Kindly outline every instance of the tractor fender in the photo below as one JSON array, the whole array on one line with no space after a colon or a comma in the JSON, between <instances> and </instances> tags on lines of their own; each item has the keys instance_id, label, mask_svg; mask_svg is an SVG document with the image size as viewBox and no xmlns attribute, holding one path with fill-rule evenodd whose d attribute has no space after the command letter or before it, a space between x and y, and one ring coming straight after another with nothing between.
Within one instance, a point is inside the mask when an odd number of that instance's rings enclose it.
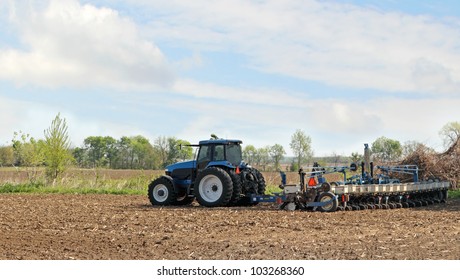
<instances>
[{"instance_id":1,"label":"tractor fender","mask_svg":"<svg viewBox=\"0 0 460 280\"><path fill-rule=\"evenodd\" d=\"M227 161L212 161L214 162L210 162L206 167L206 168L215 167L223 167L233 169L237 168L234 165Z\"/></svg>"},{"instance_id":2,"label":"tractor fender","mask_svg":"<svg viewBox=\"0 0 460 280\"><path fill-rule=\"evenodd\" d=\"M163 176L159 176L166 179L171 182L172 186L173 184L174 190L177 194L178 193L180 189L181 188L177 185L182 182L178 182L171 177L172 176L166 175L161 175Z\"/></svg>"}]
</instances>

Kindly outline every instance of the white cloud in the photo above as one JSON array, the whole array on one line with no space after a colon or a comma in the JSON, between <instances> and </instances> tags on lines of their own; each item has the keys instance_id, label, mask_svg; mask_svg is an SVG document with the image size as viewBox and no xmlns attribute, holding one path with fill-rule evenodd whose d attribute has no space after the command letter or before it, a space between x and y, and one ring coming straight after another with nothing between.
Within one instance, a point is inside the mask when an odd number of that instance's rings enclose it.
<instances>
[{"instance_id":1,"label":"white cloud","mask_svg":"<svg viewBox=\"0 0 460 280\"><path fill-rule=\"evenodd\" d=\"M77 0L51 0L46 7L40 7L39 3L29 6L22 2L10 2L10 22L15 28L23 45L21 50L13 47L0 49L0 79L10 80L20 85L30 84L48 87L59 87L63 86L78 87L98 86L119 89L148 89L171 86L173 79L172 71L160 49L151 42L144 39L138 28L130 19L120 16L117 11L106 8L100 8L90 5L81 5Z\"/></svg>"},{"instance_id":2,"label":"white cloud","mask_svg":"<svg viewBox=\"0 0 460 280\"><path fill-rule=\"evenodd\" d=\"M328 84L346 86L357 88L369 88L390 91L416 92L436 94L460 95L460 20L442 20L426 16L415 16L394 12L382 12L371 8L331 2L289 0L285 1L199 1L132 1L151 8L152 12L162 10L158 17L152 20L150 32L157 38L174 46L185 46L212 51L230 51L246 55L251 63L251 67L263 71L323 82Z\"/></svg>"},{"instance_id":3,"label":"white cloud","mask_svg":"<svg viewBox=\"0 0 460 280\"><path fill-rule=\"evenodd\" d=\"M190 79L178 79L172 88L174 92L188 96L199 98L204 98L212 100L220 100L224 102L237 102L251 104L276 106L287 107L296 107L307 108L309 107L305 93L301 93L289 91L284 92L279 90L275 90L268 88L248 88L225 86L219 85L209 82L201 82Z\"/></svg>"},{"instance_id":4,"label":"white cloud","mask_svg":"<svg viewBox=\"0 0 460 280\"><path fill-rule=\"evenodd\" d=\"M272 90L264 99L263 91L224 87L210 84L203 84L183 80L183 87L176 91L188 97L173 102L174 106L179 107L194 117L177 127L180 137L197 141L211 133L224 137L242 138L246 144L253 144L257 146L271 145L279 142L288 150L291 134L297 129L302 129L312 136L314 148L318 155L327 155L334 150L340 153L349 154L354 151L361 152L363 143L372 143L377 137L384 136L398 140L402 143L409 140L421 141L438 150L442 150L442 144L438 134L439 129L448 122L458 120L460 116L457 112L460 107L460 99L456 97L407 99L392 97L371 98L359 101L335 98L323 99L311 99L286 95L281 91ZM243 98L249 94L259 102L252 100Z\"/></svg>"},{"instance_id":5,"label":"white cloud","mask_svg":"<svg viewBox=\"0 0 460 280\"><path fill-rule=\"evenodd\" d=\"M79 145L85 137L92 135L109 135L114 136L141 134L172 135L195 142L215 133L222 137L241 138L245 143L259 146L281 144L288 150L291 134L299 127L311 135L316 155L326 155L333 151L346 154L362 150L362 144L383 135L402 141L411 140L422 141L437 148L441 146L437 132L446 122L459 120L460 42L459 21L437 21L433 18L390 13L355 6L312 1L165 1L130 0L142 4L151 21L148 28L135 23L112 9L79 4L75 1L64 0L41 6L35 3L30 9L26 4L11 10L7 20L18 32L21 46L0 47L0 77L21 84L51 87L107 87L118 89L146 89L169 86L168 95L153 97L149 94L127 95L104 95L110 99L123 98L118 112L126 115L126 124L105 121L95 112L88 112L88 116L78 116L68 112L61 112L68 120L74 144ZM357 101L356 96L325 98L306 82L305 89L283 85L284 89L252 86L223 86L210 79L200 82L183 76L173 81L170 66L159 49L152 42L145 39L145 30L162 45L185 49L192 57L177 61L173 66L186 71L201 67L205 78L207 51L217 51L231 55L235 53L244 55L249 67L262 71L341 86L330 90L339 91L342 86L382 90L382 97ZM12 132L20 129L41 136L59 108L2 98L0 92L0 140L9 139ZM419 99L406 99L384 96L386 91L420 92ZM90 99L110 107L114 100ZM12 1L8 8L20 5ZM134 111L143 117L133 118Z\"/></svg>"}]
</instances>

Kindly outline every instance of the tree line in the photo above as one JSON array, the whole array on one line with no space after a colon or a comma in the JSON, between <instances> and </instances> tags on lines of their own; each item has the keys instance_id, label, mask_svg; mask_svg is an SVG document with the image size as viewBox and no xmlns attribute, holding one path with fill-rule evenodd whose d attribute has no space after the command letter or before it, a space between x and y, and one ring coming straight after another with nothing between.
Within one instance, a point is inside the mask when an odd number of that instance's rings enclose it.
<instances>
[{"instance_id":1,"label":"tree line","mask_svg":"<svg viewBox=\"0 0 460 280\"><path fill-rule=\"evenodd\" d=\"M92 168L101 167L115 169L160 169L177 161L181 161L193 158L193 151L188 141L172 137L160 136L154 140L153 144L145 137L139 135L130 137L124 136L117 140L110 136L91 136L86 138L82 147L73 148L72 152L76 165L82 168Z\"/></svg>"},{"instance_id":2,"label":"tree line","mask_svg":"<svg viewBox=\"0 0 460 280\"><path fill-rule=\"evenodd\" d=\"M11 145L0 147L0 166L35 167L46 167L47 175L51 178L55 178L64 171L66 167L71 165L83 168L141 169L161 169L174 162L187 160L193 158L193 150L188 141L174 137L158 136L152 143L145 136L124 136L119 139L108 136L90 136L84 139L83 146L71 148L66 121L58 114L49 128L44 131L44 139L37 140L22 132L15 132ZM243 159L248 163L264 171L279 170L286 154L284 147L280 143L258 148L252 145L246 145L243 150ZM383 136L376 139L371 145L373 160L379 162L395 162L422 146L428 149L423 143L411 141L402 144L397 140L387 138ZM294 171L318 158L313 158L312 139L302 130L298 129L293 133L289 145L294 155L288 166L288 170ZM460 137L460 122L450 122L443 127L438 134L444 139L444 144L448 146ZM329 163L337 164L341 161L361 162L363 158L362 154L356 152L348 156L333 154L328 158Z\"/></svg>"},{"instance_id":3,"label":"tree line","mask_svg":"<svg viewBox=\"0 0 460 280\"><path fill-rule=\"evenodd\" d=\"M90 136L84 139L84 144L80 147L72 148L68 147L62 150L57 149L47 144L46 140L37 140L27 134L20 132L15 133L12 145L0 147L0 166L35 167L52 165L54 161L50 160L51 155L48 151L59 151L55 157L66 158L65 165L72 165L82 168L100 168L123 169L160 169L177 161L181 161L193 158L193 151L191 147L183 146L191 144L187 141L171 137L161 136L155 139L152 145L149 139L139 135L130 137L124 136L117 140L110 136Z\"/></svg>"}]
</instances>

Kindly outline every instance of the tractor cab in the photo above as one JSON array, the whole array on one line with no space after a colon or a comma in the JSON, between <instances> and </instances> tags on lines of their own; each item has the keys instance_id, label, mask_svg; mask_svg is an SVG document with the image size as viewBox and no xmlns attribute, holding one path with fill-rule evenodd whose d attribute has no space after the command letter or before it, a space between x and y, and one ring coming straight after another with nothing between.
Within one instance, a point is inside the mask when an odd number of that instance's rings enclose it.
<instances>
[{"instance_id":1,"label":"tractor cab","mask_svg":"<svg viewBox=\"0 0 460 280\"><path fill-rule=\"evenodd\" d=\"M210 167L221 167L229 169L234 169L242 163L242 151L241 147L242 141L240 140L212 139L210 140L206 140L200 141L198 145L190 145L194 147L199 147L195 160L175 163L166 167L166 175L170 176L174 181L175 185L185 188L190 188L192 184L200 172Z\"/></svg>"},{"instance_id":2,"label":"tractor cab","mask_svg":"<svg viewBox=\"0 0 460 280\"><path fill-rule=\"evenodd\" d=\"M219 139L217 140L207 140L199 142L199 149L196 161L197 170L198 172L210 166L225 166L231 168L236 168L242 161L242 152L241 145L242 141L238 140L227 140Z\"/></svg>"}]
</instances>

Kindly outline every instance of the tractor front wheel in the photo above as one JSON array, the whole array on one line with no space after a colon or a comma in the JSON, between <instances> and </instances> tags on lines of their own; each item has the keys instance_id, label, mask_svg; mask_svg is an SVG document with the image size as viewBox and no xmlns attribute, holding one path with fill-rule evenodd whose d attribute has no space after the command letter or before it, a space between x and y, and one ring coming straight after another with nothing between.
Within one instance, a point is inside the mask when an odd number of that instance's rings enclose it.
<instances>
[{"instance_id":1,"label":"tractor front wheel","mask_svg":"<svg viewBox=\"0 0 460 280\"><path fill-rule=\"evenodd\" d=\"M148 195L150 202L154 205L159 205L163 206L173 204L176 200L176 193L175 193L172 179L168 176L161 176L153 181L148 188Z\"/></svg>"},{"instance_id":2,"label":"tractor front wheel","mask_svg":"<svg viewBox=\"0 0 460 280\"><path fill-rule=\"evenodd\" d=\"M231 178L229 174L224 170L220 168L216 167L211 167L200 172L196 179L196 183L194 189L195 196L200 205L210 207L224 206L224 205L228 204L232 196L233 190L233 183Z\"/></svg>"}]
</instances>

